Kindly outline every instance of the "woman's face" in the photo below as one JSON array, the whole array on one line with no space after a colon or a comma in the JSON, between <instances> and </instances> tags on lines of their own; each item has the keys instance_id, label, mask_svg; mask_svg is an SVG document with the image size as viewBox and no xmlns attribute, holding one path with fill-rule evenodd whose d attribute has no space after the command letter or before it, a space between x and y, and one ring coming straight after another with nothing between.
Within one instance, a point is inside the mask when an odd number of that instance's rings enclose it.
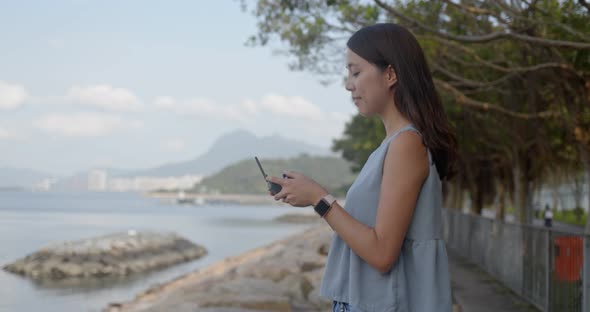
<instances>
[{"instance_id":1,"label":"woman's face","mask_svg":"<svg viewBox=\"0 0 590 312\"><path fill-rule=\"evenodd\" d=\"M375 65L370 63L351 50L347 48L347 62L348 74L345 85L346 89L351 92L352 99L362 116L370 116L381 113L384 109L393 99L393 94L391 87L396 82L395 74L390 67L383 71Z\"/></svg>"}]
</instances>

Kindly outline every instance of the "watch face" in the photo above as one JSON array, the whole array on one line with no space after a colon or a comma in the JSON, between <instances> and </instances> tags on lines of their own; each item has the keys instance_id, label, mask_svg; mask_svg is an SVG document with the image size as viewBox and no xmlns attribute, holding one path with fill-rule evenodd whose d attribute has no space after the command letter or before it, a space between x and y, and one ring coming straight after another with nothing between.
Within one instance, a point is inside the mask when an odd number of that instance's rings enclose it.
<instances>
[{"instance_id":1,"label":"watch face","mask_svg":"<svg viewBox=\"0 0 590 312\"><path fill-rule=\"evenodd\" d=\"M330 204L326 203L326 199L322 199L314 208L315 211L322 216L324 215L330 206Z\"/></svg>"}]
</instances>

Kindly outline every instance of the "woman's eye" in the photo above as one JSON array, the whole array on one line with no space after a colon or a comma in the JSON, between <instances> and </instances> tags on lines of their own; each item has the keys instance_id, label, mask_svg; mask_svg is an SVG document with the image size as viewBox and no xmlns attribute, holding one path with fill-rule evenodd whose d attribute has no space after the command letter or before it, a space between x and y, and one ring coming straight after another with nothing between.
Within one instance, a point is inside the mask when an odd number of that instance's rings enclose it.
<instances>
[{"instance_id":1,"label":"woman's eye","mask_svg":"<svg viewBox=\"0 0 590 312\"><path fill-rule=\"evenodd\" d=\"M357 77L360 73L361 72L357 72L352 74L353 77Z\"/></svg>"}]
</instances>

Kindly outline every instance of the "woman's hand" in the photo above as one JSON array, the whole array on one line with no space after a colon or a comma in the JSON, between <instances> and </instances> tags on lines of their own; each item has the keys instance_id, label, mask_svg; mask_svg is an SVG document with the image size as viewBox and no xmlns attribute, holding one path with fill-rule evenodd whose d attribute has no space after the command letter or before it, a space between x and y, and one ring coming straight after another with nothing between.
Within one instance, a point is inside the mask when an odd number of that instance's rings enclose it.
<instances>
[{"instance_id":1,"label":"woman's hand","mask_svg":"<svg viewBox=\"0 0 590 312\"><path fill-rule=\"evenodd\" d=\"M296 207L301 207L312 206L318 203L324 196L328 194L327 190L312 179L305 176L303 174L291 171L285 171L284 174L288 178L267 177L267 181L279 184L282 188L282 190L274 196L275 200L281 200L284 202Z\"/></svg>"}]
</instances>

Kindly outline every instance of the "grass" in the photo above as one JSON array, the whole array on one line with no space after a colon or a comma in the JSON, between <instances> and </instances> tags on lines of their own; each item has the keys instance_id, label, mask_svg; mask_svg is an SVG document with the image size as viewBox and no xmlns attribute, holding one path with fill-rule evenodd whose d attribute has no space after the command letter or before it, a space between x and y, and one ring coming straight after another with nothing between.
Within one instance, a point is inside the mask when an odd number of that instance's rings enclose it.
<instances>
[{"instance_id":1,"label":"grass","mask_svg":"<svg viewBox=\"0 0 590 312\"><path fill-rule=\"evenodd\" d=\"M569 209L558 211L553 209L553 220L564 223L580 226L585 226L588 216L588 214L581 208L576 208L574 209ZM544 210L542 211L536 211L536 217L540 219L544 219Z\"/></svg>"},{"instance_id":2,"label":"grass","mask_svg":"<svg viewBox=\"0 0 590 312\"><path fill-rule=\"evenodd\" d=\"M509 214L516 215L516 209L512 206L508 206L506 207L505 208L505 214Z\"/></svg>"},{"instance_id":3,"label":"grass","mask_svg":"<svg viewBox=\"0 0 590 312\"><path fill-rule=\"evenodd\" d=\"M580 226L584 226L586 223L588 215L584 212L583 215L579 216L572 212L573 211L569 211L565 210L567 211L561 211L560 213L556 213L554 219L560 222L567 223Z\"/></svg>"},{"instance_id":4,"label":"grass","mask_svg":"<svg viewBox=\"0 0 590 312\"><path fill-rule=\"evenodd\" d=\"M559 281L554 279L552 285L551 284L552 289L551 293L552 299L552 307L551 311L572 312L581 312L582 299L581 288L581 282L567 282Z\"/></svg>"}]
</instances>

